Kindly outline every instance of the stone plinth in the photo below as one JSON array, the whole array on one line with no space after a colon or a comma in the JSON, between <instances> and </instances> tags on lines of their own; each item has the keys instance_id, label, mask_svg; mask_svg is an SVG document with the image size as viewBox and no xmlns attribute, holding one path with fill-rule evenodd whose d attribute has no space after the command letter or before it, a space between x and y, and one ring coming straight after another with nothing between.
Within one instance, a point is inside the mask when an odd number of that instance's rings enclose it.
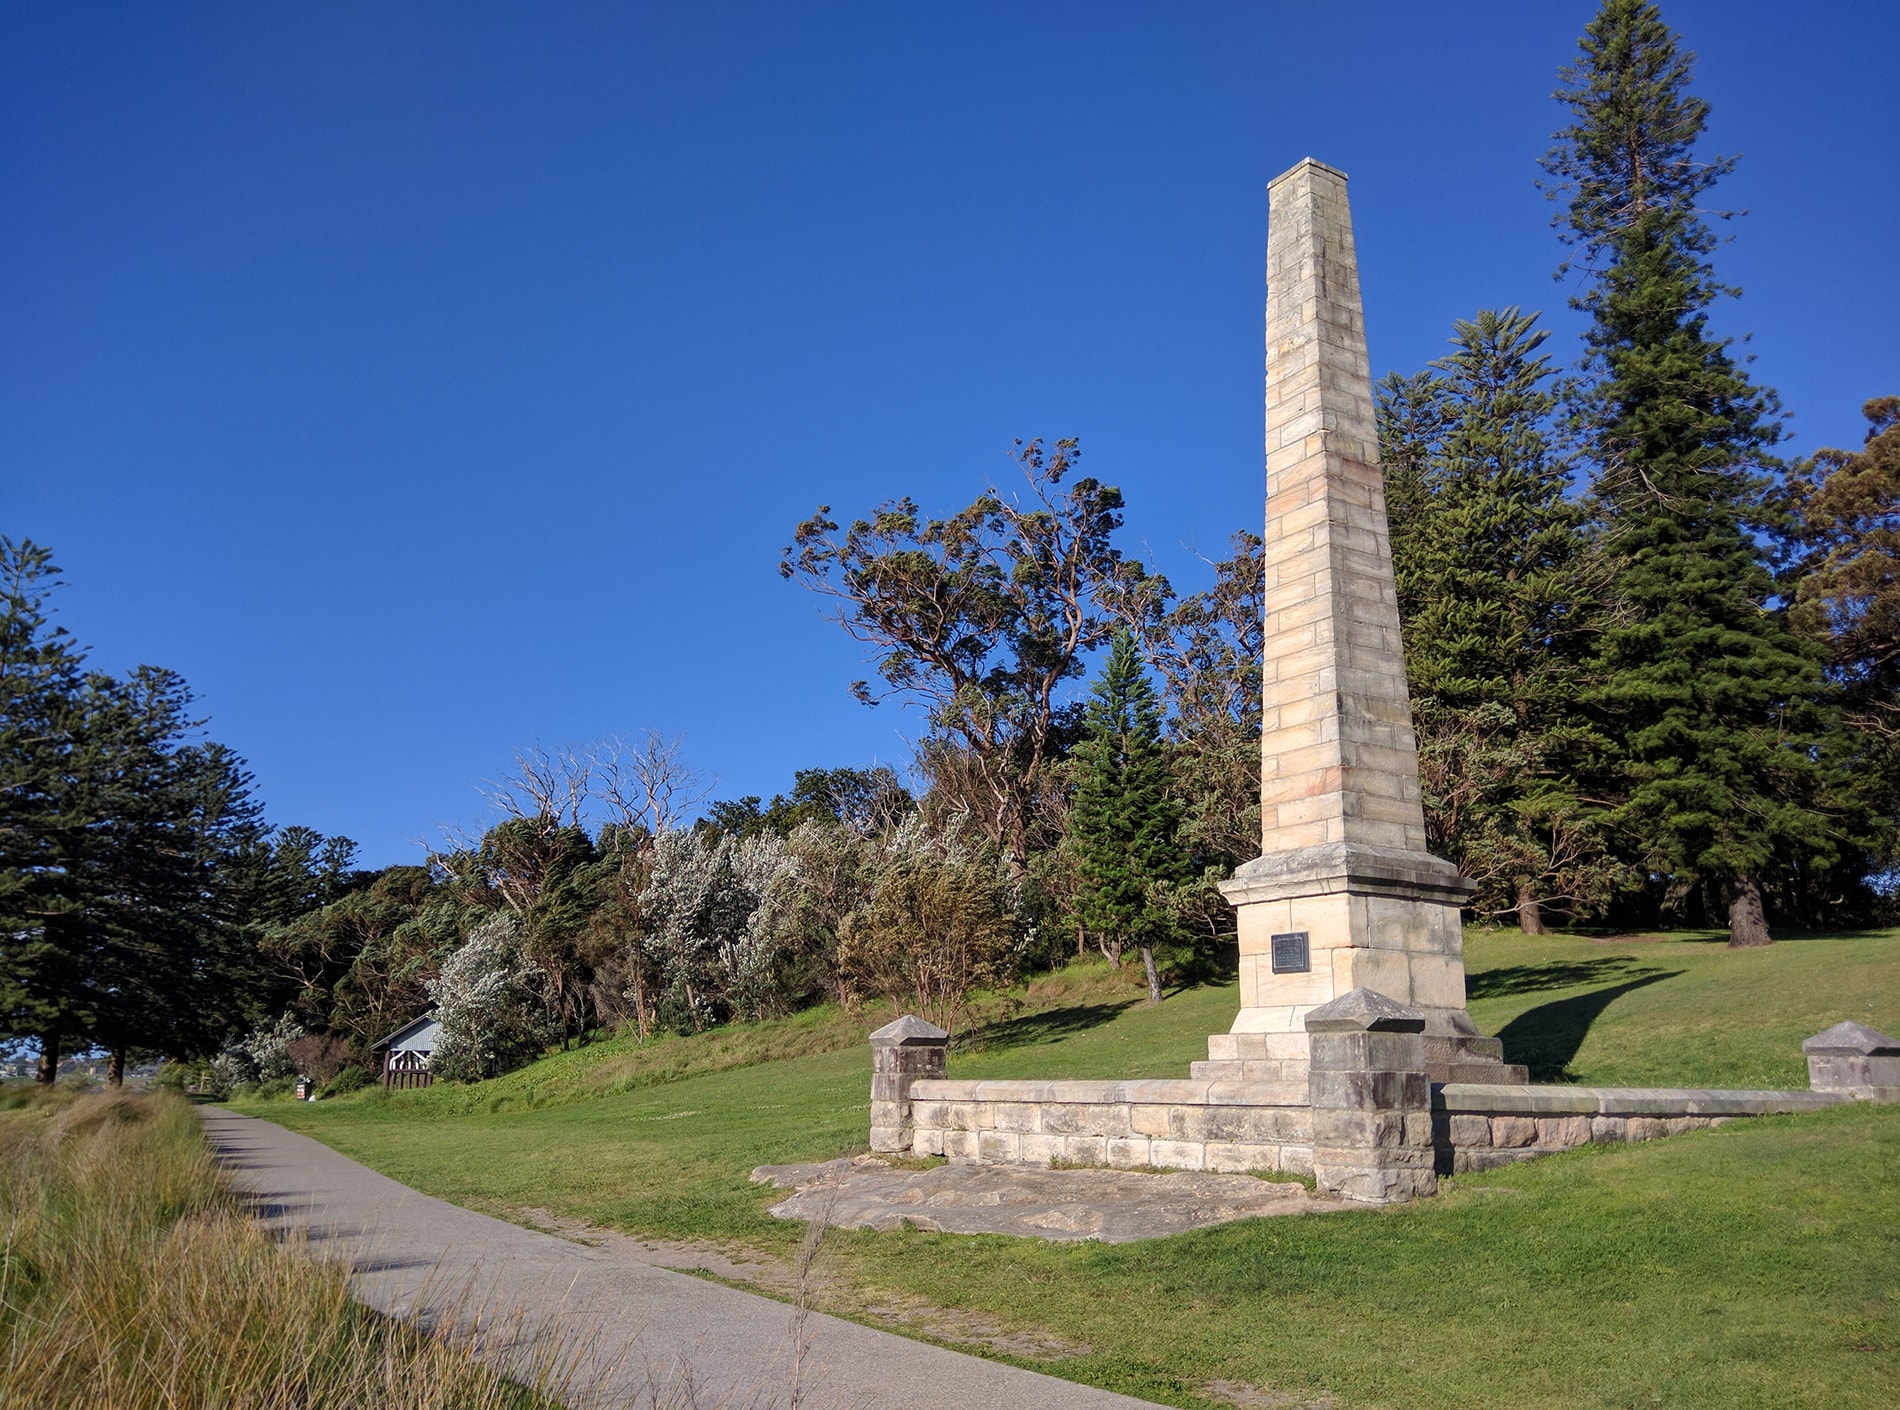
<instances>
[{"instance_id":1,"label":"stone plinth","mask_svg":"<svg viewBox=\"0 0 1900 1410\"><path fill-rule=\"evenodd\" d=\"M948 1032L915 1016L906 1015L870 1034L873 1060L870 1145L873 1150L892 1152L910 1150L913 1140L911 1089L917 1081L945 1076Z\"/></svg>"},{"instance_id":2,"label":"stone plinth","mask_svg":"<svg viewBox=\"0 0 1900 1410\"><path fill-rule=\"evenodd\" d=\"M1313 1137L1313 1173L1318 1190L1364 1203L1393 1203L1436 1193L1430 1081L1425 1070L1424 1014L1362 987L1309 1011L1304 1018L1310 1045L1309 1095Z\"/></svg>"},{"instance_id":3,"label":"stone plinth","mask_svg":"<svg viewBox=\"0 0 1900 1410\"><path fill-rule=\"evenodd\" d=\"M1265 630L1263 655L1262 854L1222 887L1238 910L1241 1010L1230 1035L1303 1035L1305 1013L1355 989L1366 988L1424 1013L1427 1063L1436 1080L1524 1080L1523 1070L1502 1068L1496 1041L1481 1038L1465 1011L1461 907L1473 888L1452 865L1427 851L1351 222L1344 175L1310 158L1271 183L1266 346ZM1302 1055L1248 1042L1215 1040L1202 1076L1242 1076L1230 1063L1298 1063ZM1294 1068L1255 1069L1293 1078Z\"/></svg>"},{"instance_id":4,"label":"stone plinth","mask_svg":"<svg viewBox=\"0 0 1900 1410\"><path fill-rule=\"evenodd\" d=\"M1900 1102L1900 1041L1855 1022L1845 1021L1804 1041L1802 1048L1807 1058L1812 1091L1844 1094L1856 1099L1883 1102Z\"/></svg>"}]
</instances>

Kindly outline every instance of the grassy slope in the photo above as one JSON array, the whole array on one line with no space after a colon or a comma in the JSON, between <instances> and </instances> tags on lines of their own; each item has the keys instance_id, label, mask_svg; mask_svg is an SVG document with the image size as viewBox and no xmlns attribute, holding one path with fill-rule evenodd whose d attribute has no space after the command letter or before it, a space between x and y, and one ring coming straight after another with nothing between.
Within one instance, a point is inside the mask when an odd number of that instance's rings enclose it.
<instances>
[{"instance_id":1,"label":"grassy slope","mask_svg":"<svg viewBox=\"0 0 1900 1410\"><path fill-rule=\"evenodd\" d=\"M1595 1149L1455 1183L1440 1199L1396 1210L1237 1224L1195 1235L1116 1248L900 1233L835 1235L835 1269L856 1287L920 1296L1013 1326L1038 1327L1095 1350L1045 1369L1178 1404L1194 1404L1205 1381L1222 1378L1293 1394L1332 1393L1343 1405L1482 1406L1782 1404L1872 1408L1900 1402L1900 1109L1857 1109L1761 1122L1631 1148ZM593 1079L552 1082L562 1065L597 1068L616 1054L557 1058L502 1083L400 1099L257 1108L429 1193L500 1212L535 1206L645 1234L707 1237L783 1252L796 1233L763 1213L770 1196L745 1180L751 1166L861 1150L867 1121L868 1053L851 1033L852 1046L527 1110L528 1091L576 1097ZM1900 934L1805 940L1745 953L1698 941L1623 944L1478 933L1469 944L1474 1016L1547 1073L1592 1082L1804 1086L1799 1039L1846 1016L1900 1032ZM1039 987L1024 1013L951 1059L954 1075L1178 1076L1234 1012L1232 987L1188 991L1151 1010L1082 972ZM697 1038L650 1069L694 1070ZM714 1039L762 1055L775 1040L763 1033ZM780 1030L795 1044L819 1041L794 1023ZM840 1017L804 1020L830 1033Z\"/></svg>"},{"instance_id":2,"label":"grassy slope","mask_svg":"<svg viewBox=\"0 0 1900 1410\"><path fill-rule=\"evenodd\" d=\"M1598 1084L1805 1087L1808 1080L1799 1042L1841 1019L1854 1019L1886 1032L1900 1033L1900 933L1791 939L1757 950L1729 951L1720 938L1615 944L1560 936L1529 941L1515 932L1473 932L1468 940L1470 1011L1484 1031L1502 1034L1514 1059L1532 1064L1534 1081L1573 1080Z\"/></svg>"}]
</instances>

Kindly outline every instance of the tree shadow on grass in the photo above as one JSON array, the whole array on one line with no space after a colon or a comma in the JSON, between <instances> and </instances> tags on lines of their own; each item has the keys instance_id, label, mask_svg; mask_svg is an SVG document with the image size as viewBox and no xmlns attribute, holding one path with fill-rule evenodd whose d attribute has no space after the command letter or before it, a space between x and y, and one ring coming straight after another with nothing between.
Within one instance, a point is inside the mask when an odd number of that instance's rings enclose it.
<instances>
[{"instance_id":1,"label":"tree shadow on grass","mask_svg":"<svg viewBox=\"0 0 1900 1410\"><path fill-rule=\"evenodd\" d=\"M1137 997L1127 999L1065 1006L1019 1017L994 1021L958 1034L952 1042L958 1052L995 1052L1068 1038L1107 1023L1141 1000Z\"/></svg>"},{"instance_id":2,"label":"tree shadow on grass","mask_svg":"<svg viewBox=\"0 0 1900 1410\"><path fill-rule=\"evenodd\" d=\"M1680 970L1649 970L1618 984L1537 1006L1516 1017L1499 1032L1506 1062L1526 1064L1532 1082L1560 1082L1573 1080L1567 1070L1595 1021L1613 1001L1634 990L1680 974Z\"/></svg>"},{"instance_id":3,"label":"tree shadow on grass","mask_svg":"<svg viewBox=\"0 0 1900 1410\"><path fill-rule=\"evenodd\" d=\"M1546 962L1503 967L1467 975L1467 996L1470 1000L1528 994L1573 988L1592 983L1624 980L1662 972L1657 967L1637 958L1625 956L1609 956L1597 959Z\"/></svg>"}]
</instances>

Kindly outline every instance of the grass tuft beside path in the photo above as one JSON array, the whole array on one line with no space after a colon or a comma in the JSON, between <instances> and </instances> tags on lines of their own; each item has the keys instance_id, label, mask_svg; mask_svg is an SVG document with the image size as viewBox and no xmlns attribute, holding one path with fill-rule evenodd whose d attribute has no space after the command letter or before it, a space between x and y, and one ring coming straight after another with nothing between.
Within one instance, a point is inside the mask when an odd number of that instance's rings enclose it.
<instances>
[{"instance_id":1,"label":"grass tuft beside path","mask_svg":"<svg viewBox=\"0 0 1900 1410\"><path fill-rule=\"evenodd\" d=\"M1855 1108L1759 1121L1624 1148L1596 1148L1449 1183L1440 1198L1397 1209L1240 1223L1177 1238L1116 1247L905 1233L836 1232L831 1255L834 1309L875 1322L866 1308L924 1302L1091 1350L1066 1360L1023 1363L1167 1403L1210 1407L1209 1382L1248 1386L1290 1405L1329 1395L1337 1407L1798 1406L1882 1410L1900 1401L1900 1108ZM773 1196L745 1179L755 1164L821 1159L863 1148L868 1118L868 1052L861 1043L772 1060L765 1032L680 1039L668 1061L727 1063L721 1069L532 1109L489 1099L555 1080L566 1054L501 1082L399 1097L250 1107L432 1194L502 1214L537 1208L649 1236L709 1239L776 1257L789 1253L799 1232L764 1213ZM1546 1079L1603 1084L1806 1086L1799 1040L1844 1017L1900 1032L1900 933L1805 939L1738 953L1698 939L1612 943L1473 931L1469 943L1473 1016ZM1188 990L1151 1009L1097 967L1081 966L1038 987L952 1052L954 1076L1180 1076L1235 1012L1233 986Z\"/></svg>"},{"instance_id":2,"label":"grass tuft beside path","mask_svg":"<svg viewBox=\"0 0 1900 1410\"><path fill-rule=\"evenodd\" d=\"M457 1345L387 1320L349 1301L346 1271L270 1240L222 1179L196 1118L182 1099L168 1096L93 1095L6 1091L0 1123L0 1405L38 1410L171 1410L175 1407L298 1407L302 1410L352 1410L375 1404L414 1410L530 1410L555 1404L489 1373ZM564 1384L560 1366L547 1364L545 1386Z\"/></svg>"}]
</instances>

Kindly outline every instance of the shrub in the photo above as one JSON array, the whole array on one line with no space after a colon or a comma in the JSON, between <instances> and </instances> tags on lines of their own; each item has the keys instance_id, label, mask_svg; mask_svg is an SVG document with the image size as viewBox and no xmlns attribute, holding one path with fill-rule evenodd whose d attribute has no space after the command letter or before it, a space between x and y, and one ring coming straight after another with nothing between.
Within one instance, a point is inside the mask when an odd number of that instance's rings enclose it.
<instances>
[{"instance_id":1,"label":"shrub","mask_svg":"<svg viewBox=\"0 0 1900 1410\"><path fill-rule=\"evenodd\" d=\"M343 1069L323 1085L319 1095L325 1097L345 1095L372 1085L377 1081L376 1074L367 1066L360 1064L351 1064Z\"/></svg>"},{"instance_id":2,"label":"shrub","mask_svg":"<svg viewBox=\"0 0 1900 1410\"><path fill-rule=\"evenodd\" d=\"M640 943L660 971L659 1020L681 1032L698 1032L731 1016L754 1019L782 1008L779 969L791 921L797 864L783 839L768 833L741 840L686 831L663 833L655 843L651 876L638 901L648 928Z\"/></svg>"},{"instance_id":3,"label":"shrub","mask_svg":"<svg viewBox=\"0 0 1900 1410\"><path fill-rule=\"evenodd\" d=\"M882 873L867 905L847 918L840 935L839 964L845 979L859 991L891 1000L952 1032L963 1017L971 990L1007 981L1016 967L1018 932L1011 880L1002 865L920 837L909 849L898 853Z\"/></svg>"},{"instance_id":4,"label":"shrub","mask_svg":"<svg viewBox=\"0 0 1900 1410\"><path fill-rule=\"evenodd\" d=\"M255 1069L242 1080L269 1080L297 1076L296 1063L290 1052L291 1045L305 1037L305 1032L288 1013L284 1013L271 1026L260 1025L246 1038L236 1045L249 1059Z\"/></svg>"},{"instance_id":5,"label":"shrub","mask_svg":"<svg viewBox=\"0 0 1900 1410\"><path fill-rule=\"evenodd\" d=\"M506 912L484 922L444 963L439 977L427 985L441 1024L441 1034L429 1065L436 1076L447 1080L472 1081L497 1075L534 1058L557 1038L559 1031L544 1002L545 972L524 955L518 919Z\"/></svg>"},{"instance_id":6,"label":"shrub","mask_svg":"<svg viewBox=\"0 0 1900 1410\"><path fill-rule=\"evenodd\" d=\"M350 1049L345 1040L333 1034L304 1035L288 1043L286 1050L298 1073L320 1084L328 1083L347 1067L350 1061Z\"/></svg>"}]
</instances>

